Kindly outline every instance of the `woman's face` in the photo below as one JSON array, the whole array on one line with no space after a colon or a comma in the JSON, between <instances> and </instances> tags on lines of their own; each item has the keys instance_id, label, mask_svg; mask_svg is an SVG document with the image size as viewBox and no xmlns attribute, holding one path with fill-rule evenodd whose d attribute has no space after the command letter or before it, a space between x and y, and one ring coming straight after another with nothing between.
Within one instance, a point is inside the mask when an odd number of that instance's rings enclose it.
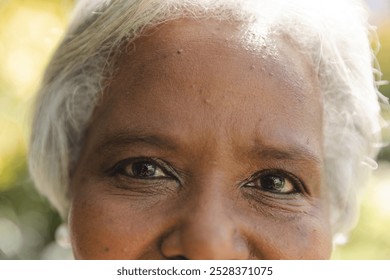
<instances>
[{"instance_id":1,"label":"woman's face","mask_svg":"<svg viewBox=\"0 0 390 280\"><path fill-rule=\"evenodd\" d=\"M311 66L288 39L272 37L252 41L253 35L237 25L216 21L179 20L161 25L129 45L120 55L115 73L94 113L86 135L85 144L75 170L71 177L71 198L70 227L75 258L84 259L325 259L330 257L331 244L326 187L323 183L322 122L322 104L318 81Z\"/></svg>"}]
</instances>

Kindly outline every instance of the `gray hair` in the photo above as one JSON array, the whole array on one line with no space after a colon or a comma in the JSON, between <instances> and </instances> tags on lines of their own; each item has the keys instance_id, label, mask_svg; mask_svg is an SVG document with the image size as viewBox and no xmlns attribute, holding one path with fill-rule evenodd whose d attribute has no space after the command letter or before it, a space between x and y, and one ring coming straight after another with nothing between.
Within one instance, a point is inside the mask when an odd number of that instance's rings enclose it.
<instances>
[{"instance_id":1,"label":"gray hair","mask_svg":"<svg viewBox=\"0 0 390 280\"><path fill-rule=\"evenodd\" d=\"M375 33L368 23L366 11L361 1L355 0L240 0L88 0L78 2L70 27L48 66L36 101L30 142L29 159L30 172L37 188L60 212L65 219L69 210L68 185L71 172L77 162L91 115L104 90L104 81L113 74L115 58L125 43L131 42L141 35L144 29L167 21L185 17L200 19L213 18L225 21L236 21L252 27L254 38L264 37L268 34L287 37L296 44L312 63L320 82L324 107L324 127L325 185L330 188L330 216L333 234L346 232L354 225L357 215L357 191L364 185L368 174L376 165L375 159L380 141L381 121L378 98L383 98L376 87L381 73L374 67L375 57L370 47L370 37Z\"/></svg>"}]
</instances>

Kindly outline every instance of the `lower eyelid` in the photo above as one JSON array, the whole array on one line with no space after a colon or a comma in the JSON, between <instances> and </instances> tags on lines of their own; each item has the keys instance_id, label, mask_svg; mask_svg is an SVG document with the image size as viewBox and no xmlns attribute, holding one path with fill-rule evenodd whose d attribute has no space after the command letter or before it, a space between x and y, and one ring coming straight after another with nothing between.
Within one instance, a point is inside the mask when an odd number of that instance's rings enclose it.
<instances>
[{"instance_id":1,"label":"lower eyelid","mask_svg":"<svg viewBox=\"0 0 390 280\"><path fill-rule=\"evenodd\" d=\"M158 196L176 193L177 191L177 185L171 181L165 180L139 180L128 177L127 179L119 178L112 178L109 183L110 187L110 192L119 195L132 196L130 197L137 198L143 197L146 199L152 198Z\"/></svg>"},{"instance_id":2,"label":"lower eyelid","mask_svg":"<svg viewBox=\"0 0 390 280\"><path fill-rule=\"evenodd\" d=\"M281 218L287 215L295 215L291 217L296 217L297 214L304 214L307 206L310 205L301 193L296 193L289 195L285 195L274 193L268 192L260 192L253 189L248 189L243 193L243 197L246 199L253 209L264 214L268 214L272 218Z\"/></svg>"},{"instance_id":3,"label":"lower eyelid","mask_svg":"<svg viewBox=\"0 0 390 280\"><path fill-rule=\"evenodd\" d=\"M242 185L243 187L249 185L247 184L251 184L253 185L249 187L256 187L254 183L253 182L257 180L259 180L262 175L273 175L282 177L285 179L286 183L289 182L293 187L295 191L288 193L284 193L280 192L280 194L287 194L300 193L305 192L306 189L304 185L300 179L296 176L285 171L274 169L267 169L262 171L258 172L253 175L247 180ZM274 192L277 193L279 192Z\"/></svg>"}]
</instances>

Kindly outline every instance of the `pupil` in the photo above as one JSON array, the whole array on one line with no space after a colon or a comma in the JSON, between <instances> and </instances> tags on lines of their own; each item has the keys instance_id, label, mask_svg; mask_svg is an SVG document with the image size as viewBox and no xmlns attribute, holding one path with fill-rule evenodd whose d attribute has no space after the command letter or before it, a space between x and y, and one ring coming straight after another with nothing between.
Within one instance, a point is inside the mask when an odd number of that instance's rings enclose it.
<instances>
[{"instance_id":1,"label":"pupil","mask_svg":"<svg viewBox=\"0 0 390 280\"><path fill-rule=\"evenodd\" d=\"M261 181L261 186L266 189L273 190L279 190L283 189L284 185L284 178L277 176L267 175L269 176L265 176L260 179Z\"/></svg>"},{"instance_id":2,"label":"pupil","mask_svg":"<svg viewBox=\"0 0 390 280\"><path fill-rule=\"evenodd\" d=\"M153 164L146 162L137 162L139 163L134 163L132 169L134 175L140 177L149 177L154 175L156 170L155 164L154 166Z\"/></svg>"}]
</instances>

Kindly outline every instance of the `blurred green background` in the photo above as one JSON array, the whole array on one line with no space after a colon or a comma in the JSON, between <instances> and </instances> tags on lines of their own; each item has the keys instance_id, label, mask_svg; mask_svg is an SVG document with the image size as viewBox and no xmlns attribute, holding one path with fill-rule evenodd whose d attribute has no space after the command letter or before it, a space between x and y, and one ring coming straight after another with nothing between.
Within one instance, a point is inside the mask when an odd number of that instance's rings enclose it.
<instances>
[{"instance_id":1,"label":"blurred green background","mask_svg":"<svg viewBox=\"0 0 390 280\"><path fill-rule=\"evenodd\" d=\"M72 258L71 252L61 241L61 232L57 230L61 223L60 218L56 212L34 189L28 174L26 163L26 140L29 132L30 114L29 109L44 69L51 55L62 36L75 1L71 0L0 0L0 259L65 259ZM390 259L390 147L381 151L379 166L366 190L362 200L361 217L358 225L347 240L340 238L340 243L346 243L337 247L333 255L333 259ZM382 46L378 56L385 80L390 80L390 0L368 0L369 4L373 11L372 22L378 26L378 33ZM379 89L390 98L390 85L385 85ZM388 129L385 135L386 141L390 143L390 134ZM387 111L385 118L390 121L390 115Z\"/></svg>"}]
</instances>

